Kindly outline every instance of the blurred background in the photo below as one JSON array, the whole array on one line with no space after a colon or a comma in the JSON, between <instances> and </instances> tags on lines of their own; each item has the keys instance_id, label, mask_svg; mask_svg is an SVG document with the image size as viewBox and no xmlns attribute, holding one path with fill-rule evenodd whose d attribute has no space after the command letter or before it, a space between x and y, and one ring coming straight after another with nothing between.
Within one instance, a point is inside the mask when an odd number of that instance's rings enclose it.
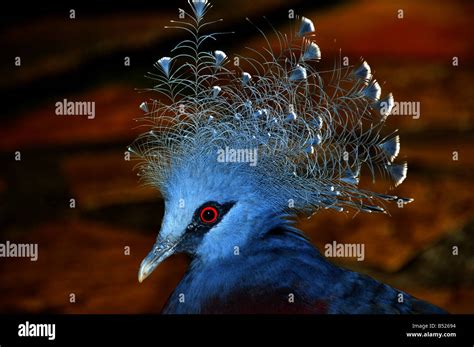
<instances>
[{"instance_id":1,"label":"blurred background","mask_svg":"<svg viewBox=\"0 0 474 347\"><path fill-rule=\"evenodd\" d=\"M182 36L181 32L163 29L170 19L178 19L177 7L188 8L185 0L164 4L154 1L145 3L115 2L110 6L103 4L86 5L77 3L18 5L2 11L0 30L1 57L0 74L0 92L3 97L0 132L0 242L39 243L39 259L35 262L20 258L0 258L0 312L43 313L158 313L186 269L189 260L184 256L175 256L166 261L142 285L137 282L138 265L151 248L161 223L163 204L159 192L139 184L132 162L123 159L127 146L141 130L133 120L142 115L137 105L154 96L136 91L154 84L143 77L157 59L165 55ZM416 200L402 209L394 205L390 207L391 215L345 214L323 210L309 220L302 219L299 225L320 249L332 241L365 244L365 261L359 263L352 258L333 260L347 267L367 274L455 313L474 313L474 203L472 178L474 166L472 29L473 3L466 1L352 1L214 0L208 19L225 18L213 28L218 31L236 31L233 35L223 37L215 46L230 55L245 52L244 46L259 48L265 43L255 29L246 23L245 16L256 19L266 15L280 31L288 31L288 9L312 19L316 25L317 41L323 53L322 68L332 67L340 51L354 66L363 58L368 60L385 94L390 90L397 101L421 102L421 117L394 115L389 118L388 127L399 129L402 141L400 157L409 162L408 178L393 194L412 197ZM96 102L95 118L55 115L55 103L63 100ZM14 160L16 151L21 152L21 161ZM70 208L71 197L77 202L75 208ZM71 8L75 10L75 20L69 17ZM453 255L453 246L458 247L459 255ZM16 66L16 57L20 57L22 65ZM130 65L123 64L128 56Z\"/></svg>"}]
</instances>

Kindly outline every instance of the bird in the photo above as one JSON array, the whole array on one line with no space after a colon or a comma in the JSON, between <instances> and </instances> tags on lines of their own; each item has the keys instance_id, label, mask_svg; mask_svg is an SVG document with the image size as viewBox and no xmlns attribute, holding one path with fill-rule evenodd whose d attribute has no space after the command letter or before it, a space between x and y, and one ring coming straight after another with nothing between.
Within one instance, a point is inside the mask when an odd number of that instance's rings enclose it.
<instances>
[{"instance_id":1,"label":"bird","mask_svg":"<svg viewBox=\"0 0 474 347\"><path fill-rule=\"evenodd\" d=\"M382 97L380 84L375 80L369 64L363 59L358 66L344 66L336 60L333 70L320 70L321 51L315 40L315 25L309 18L298 16L292 19L290 33L284 35L269 24L274 39L247 19L263 36L266 46L259 48L248 48L247 53L229 55L221 49L208 48L222 36L236 34L205 31L218 21L205 19L213 5L207 0L188 0L189 8L180 20L173 20L165 28L181 30L189 36L173 48L170 55L160 58L154 65L155 70L147 75L154 85L146 90L159 95L139 105L144 114L136 119L150 130L139 135L128 148L137 160L137 174L143 182L158 189L164 198L165 210L160 231L152 248L140 265L138 278L141 283L166 259L174 254L185 253L191 257L190 266L162 309L163 314L378 314L445 313L442 309L365 275L342 268L330 262L295 225L300 216L314 217L320 210L331 209L343 214L351 211L388 214L386 204L393 202L404 206L414 199L370 190L370 180L380 176L393 189L407 177L407 162L395 163L400 147L397 131L384 135L386 123L394 103L392 93ZM369 182L361 182L360 177L369 177Z\"/></svg>"}]
</instances>

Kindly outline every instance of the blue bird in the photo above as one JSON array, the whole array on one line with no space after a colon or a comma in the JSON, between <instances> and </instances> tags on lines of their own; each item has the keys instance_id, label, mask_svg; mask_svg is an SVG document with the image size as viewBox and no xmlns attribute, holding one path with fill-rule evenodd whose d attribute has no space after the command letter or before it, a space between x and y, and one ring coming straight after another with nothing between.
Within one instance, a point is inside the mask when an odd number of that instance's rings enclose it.
<instances>
[{"instance_id":1,"label":"blue bird","mask_svg":"<svg viewBox=\"0 0 474 347\"><path fill-rule=\"evenodd\" d=\"M350 210L386 213L382 201L395 201L401 204L410 203L412 199L373 192L358 185L361 168L366 168L374 180L377 171L391 178L394 186L401 184L407 173L407 163L394 164L400 148L398 135L381 136L381 131L393 105L393 95L381 99L381 89L366 62L353 70L337 66L329 73L330 81L325 83L326 72L318 72L317 65L321 58L321 51L314 41L314 23L306 17L297 18L300 28L290 35L274 32L281 47L276 53L271 45L260 50L251 49L251 57L229 56L219 49L211 52L201 51L202 43L215 40L220 33L202 33L209 23L204 18L211 5L207 0L189 0L191 12L185 12L188 20L174 21L169 27L181 29L193 35L172 49L173 56L160 58L154 66L160 71L149 75L158 83L151 89L162 96L141 108L152 129L138 137L129 150L139 158L139 174L147 183L157 187L164 197L165 211L160 232L155 244L140 266L139 281L143 282L164 259L176 253L188 253L192 260L186 273L164 307L163 314L249 313L443 313L441 309L364 275L349 271L330 263L293 224L297 213L314 213L321 209L332 208L342 213Z\"/></svg>"}]
</instances>

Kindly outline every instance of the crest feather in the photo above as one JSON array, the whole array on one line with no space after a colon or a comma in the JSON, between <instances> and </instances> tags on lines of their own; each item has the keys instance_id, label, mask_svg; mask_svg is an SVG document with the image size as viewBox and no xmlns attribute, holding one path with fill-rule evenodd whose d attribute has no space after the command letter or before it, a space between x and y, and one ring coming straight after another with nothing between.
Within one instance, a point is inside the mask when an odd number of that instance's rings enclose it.
<instances>
[{"instance_id":1,"label":"crest feather","mask_svg":"<svg viewBox=\"0 0 474 347\"><path fill-rule=\"evenodd\" d=\"M396 196L375 193L359 187L361 173L369 174L375 179L376 173L381 172L392 178L395 186L405 180L407 169L406 164L391 164L399 151L399 136L381 139L381 131L393 104L392 94L380 101L381 87L372 77L372 70L366 61L354 70L338 65L330 72L319 72L317 66L322 54L319 47L313 40L314 24L307 18L298 19L299 31L288 36L274 31L279 47L276 51L261 29L268 46L261 49L250 49L249 57L239 56L241 67L229 66L229 55L218 49L208 52L201 49L204 42L214 42L221 33L203 33L201 29L213 23L204 21L205 14L211 6L207 0L190 0L192 10L182 22L174 21L170 27L191 33L190 38L178 43L169 55L157 61L158 73L149 73L156 84L151 90L160 96L149 106L145 102L141 107L146 113L143 120L150 124L153 131L142 134L131 147L142 160L138 167L144 179L160 188L165 187L176 163L190 161L190 155L209 154L223 148L245 148L257 150L258 164L247 170L254 170L255 179L266 184L275 191L275 202L277 196L294 200L296 209L307 210L330 208L340 211L347 207L366 212L384 212L381 202L397 200Z\"/></svg>"}]
</instances>

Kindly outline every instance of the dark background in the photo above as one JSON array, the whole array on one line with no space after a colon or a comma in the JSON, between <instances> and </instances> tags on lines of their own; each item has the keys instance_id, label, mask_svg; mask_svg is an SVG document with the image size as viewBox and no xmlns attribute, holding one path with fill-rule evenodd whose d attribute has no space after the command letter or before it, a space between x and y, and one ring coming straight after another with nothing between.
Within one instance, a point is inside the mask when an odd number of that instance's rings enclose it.
<instances>
[{"instance_id":1,"label":"dark background","mask_svg":"<svg viewBox=\"0 0 474 347\"><path fill-rule=\"evenodd\" d=\"M137 128L133 118L142 115L137 106L154 95L138 93L135 89L151 87L153 83L143 77L157 59L165 55L182 36L179 32L163 29L170 19L177 19L177 7L188 8L186 2L182 0L163 5L156 1L140 4L116 2L87 5L75 3L25 5L19 2L1 13L0 93L3 99L0 128L0 242L39 242L39 261L0 257L0 312L123 313L158 312L186 269L187 257L174 256L159 267L142 285L136 280L140 262L150 249L159 228L164 207L159 192L140 186L133 170L134 163L122 160L126 147L142 129ZM235 31L235 35L223 37L215 47L229 53L245 53L244 46L261 47L264 41L245 20L246 16L257 20L266 14L281 31L288 31L287 10L293 8L296 13L313 19L323 56L321 68L331 68L340 50L355 65L362 56L370 63L385 92L392 91L397 101L421 101L421 117L391 116L387 126L399 129L402 141L401 158L409 162L409 178L393 193L414 198L415 202L400 209L394 204L390 209L391 215L343 214L325 211L299 223L319 248L332 241L365 244L366 260L337 259L344 266L363 272L453 312L474 313L474 207L472 173L474 166L472 77L473 71L472 27L473 5L466 1L346 1L332 2L265 0L215 1L209 19L225 18L215 29L221 31ZM55 103L65 98L71 101L96 101L96 118L55 116ZM77 208L69 209L69 198L76 198ZM21 56L22 67L14 67L15 56ZM21 151L22 161L14 161L14 151ZM69 19L70 8L76 9L76 20ZM452 246L459 246L459 255L452 256ZM452 66L453 56L459 57L459 67ZM131 66L124 67L125 56L131 57ZM404 10L404 19L397 19L398 9ZM69 303L70 293L76 294L76 303ZM459 161L452 160L454 150L459 153ZM128 245L131 255L123 254Z\"/></svg>"}]
</instances>

